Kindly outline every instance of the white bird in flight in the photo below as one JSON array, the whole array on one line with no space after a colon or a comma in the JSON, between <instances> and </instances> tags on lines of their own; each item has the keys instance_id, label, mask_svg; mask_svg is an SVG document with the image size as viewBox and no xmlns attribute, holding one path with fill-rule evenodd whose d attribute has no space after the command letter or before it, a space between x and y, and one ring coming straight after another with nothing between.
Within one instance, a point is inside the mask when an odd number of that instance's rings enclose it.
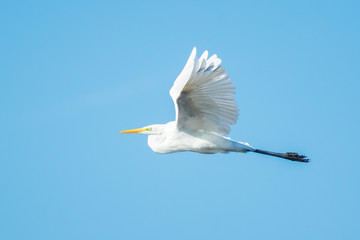
<instances>
[{"instance_id":1,"label":"white bird in flight","mask_svg":"<svg viewBox=\"0 0 360 240\"><path fill-rule=\"evenodd\" d=\"M184 68L175 81L170 91L175 106L176 116L176 120L165 124L159 124L151 125L141 128L123 131L119 133L139 133L148 135L148 144L153 151L159 153L169 153L187 151L209 154L217 153L238 152L254 152L284 158L294 161L305 162L310 161L306 157L293 152L279 153L256 149L247 143L235 141L226 136L230 131L230 127L236 123L238 116L238 109L233 95L235 89L226 71L220 66L221 60L216 54L208 58L208 51L206 51L198 58L196 55L196 48L194 47Z\"/></svg>"}]
</instances>

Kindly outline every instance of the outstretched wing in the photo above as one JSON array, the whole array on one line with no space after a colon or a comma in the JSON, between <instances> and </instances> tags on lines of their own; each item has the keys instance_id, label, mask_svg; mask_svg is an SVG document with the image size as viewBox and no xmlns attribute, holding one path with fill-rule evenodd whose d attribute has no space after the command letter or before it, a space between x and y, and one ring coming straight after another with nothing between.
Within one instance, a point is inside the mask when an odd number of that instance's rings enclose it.
<instances>
[{"instance_id":1,"label":"outstretched wing","mask_svg":"<svg viewBox=\"0 0 360 240\"><path fill-rule=\"evenodd\" d=\"M236 123L238 116L238 109L233 96L235 88L225 70L220 65L221 61L215 54L209 58L207 50L202 54L200 58L196 58L196 49L195 46L183 70L175 81L170 93L175 105L177 127L182 130L200 130L213 131L222 134L229 134L231 125Z\"/></svg>"}]
</instances>

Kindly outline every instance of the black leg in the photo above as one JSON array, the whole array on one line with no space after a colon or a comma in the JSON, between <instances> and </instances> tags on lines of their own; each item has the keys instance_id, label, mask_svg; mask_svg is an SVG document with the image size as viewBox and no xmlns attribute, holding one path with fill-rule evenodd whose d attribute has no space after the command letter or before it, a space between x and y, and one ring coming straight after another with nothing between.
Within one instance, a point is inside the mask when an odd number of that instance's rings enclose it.
<instances>
[{"instance_id":1,"label":"black leg","mask_svg":"<svg viewBox=\"0 0 360 240\"><path fill-rule=\"evenodd\" d=\"M262 154L274 156L286 159L293 161L304 162L309 162L310 160L303 155L299 155L299 154L293 152L281 153L272 152L258 149L257 148L254 152Z\"/></svg>"}]
</instances>

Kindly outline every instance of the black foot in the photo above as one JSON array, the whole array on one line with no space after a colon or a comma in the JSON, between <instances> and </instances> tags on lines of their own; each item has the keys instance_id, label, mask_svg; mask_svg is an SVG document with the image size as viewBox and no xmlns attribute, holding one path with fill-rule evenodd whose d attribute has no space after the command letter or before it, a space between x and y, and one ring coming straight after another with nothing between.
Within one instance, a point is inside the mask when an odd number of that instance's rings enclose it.
<instances>
[{"instance_id":1,"label":"black foot","mask_svg":"<svg viewBox=\"0 0 360 240\"><path fill-rule=\"evenodd\" d=\"M285 155L284 158L292 161L305 162L309 162L310 160L303 155L300 155L296 153L292 152L289 152L284 154Z\"/></svg>"}]
</instances>

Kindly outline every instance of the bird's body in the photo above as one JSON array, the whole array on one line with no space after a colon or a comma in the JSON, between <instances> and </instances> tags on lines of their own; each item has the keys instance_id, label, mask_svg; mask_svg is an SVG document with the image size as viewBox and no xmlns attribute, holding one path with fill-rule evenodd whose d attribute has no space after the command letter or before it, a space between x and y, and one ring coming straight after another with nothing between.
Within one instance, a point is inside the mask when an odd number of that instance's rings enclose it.
<instances>
[{"instance_id":1,"label":"bird's body","mask_svg":"<svg viewBox=\"0 0 360 240\"><path fill-rule=\"evenodd\" d=\"M185 151L190 151L208 154L217 153L238 152L253 152L280 157L295 161L307 162L309 160L304 156L293 153L276 153L257 149L246 143L235 141L225 136L230 132L230 126L236 123L238 116L238 110L234 97L234 87L226 71L220 65L221 61L215 54L209 58L207 50L198 58L196 55L196 48L194 48L183 70L175 81L173 87L169 90L175 106L176 116L176 120L165 124L158 124L131 130L123 131L120 133L140 133L149 135L148 140L148 144L154 152L163 153L169 153Z\"/></svg>"},{"instance_id":2,"label":"bird's body","mask_svg":"<svg viewBox=\"0 0 360 240\"><path fill-rule=\"evenodd\" d=\"M209 132L202 130L188 132L184 131L178 129L175 121L173 121L163 125L156 125L159 132L161 131L163 133L149 135L148 140L148 144L153 151L159 153L169 153L185 151L189 151L209 154L218 153L224 153L232 151L237 152L245 152L250 151L255 149L248 144L234 141L227 137L217 134L214 132Z\"/></svg>"}]
</instances>

